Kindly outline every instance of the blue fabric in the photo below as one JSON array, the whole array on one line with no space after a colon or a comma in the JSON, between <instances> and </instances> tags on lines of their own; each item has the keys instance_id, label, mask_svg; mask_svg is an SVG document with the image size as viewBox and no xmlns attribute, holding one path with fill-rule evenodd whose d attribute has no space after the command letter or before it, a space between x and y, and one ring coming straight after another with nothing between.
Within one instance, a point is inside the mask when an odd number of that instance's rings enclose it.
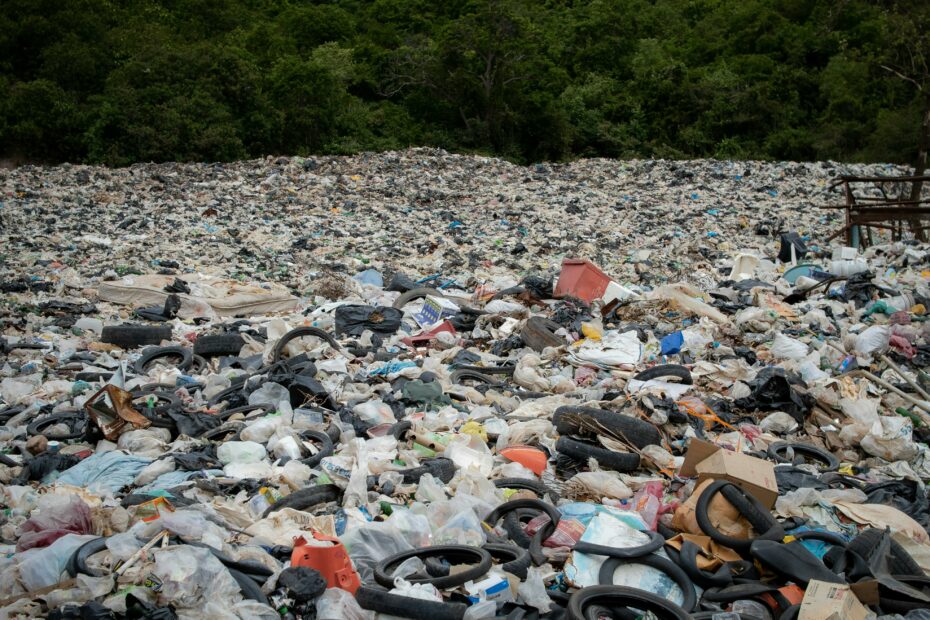
<instances>
[{"instance_id":1,"label":"blue fabric","mask_svg":"<svg viewBox=\"0 0 930 620\"><path fill-rule=\"evenodd\" d=\"M58 479L58 483L87 488L93 492L99 492L114 493L123 487L132 484L135 478L152 460L147 458L134 456L121 451L115 450L92 455L64 472Z\"/></svg>"},{"instance_id":2,"label":"blue fabric","mask_svg":"<svg viewBox=\"0 0 930 620\"><path fill-rule=\"evenodd\" d=\"M677 331L666 336L660 341L661 347L661 354L663 355L676 354L680 352L684 343L683 335L681 331Z\"/></svg>"}]
</instances>

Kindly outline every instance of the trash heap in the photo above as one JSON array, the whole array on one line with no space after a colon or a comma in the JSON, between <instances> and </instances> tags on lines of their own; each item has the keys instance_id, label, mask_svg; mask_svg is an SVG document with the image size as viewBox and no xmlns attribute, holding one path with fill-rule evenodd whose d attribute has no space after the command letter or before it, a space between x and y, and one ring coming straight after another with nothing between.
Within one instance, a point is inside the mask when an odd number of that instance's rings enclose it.
<instances>
[{"instance_id":1,"label":"trash heap","mask_svg":"<svg viewBox=\"0 0 930 620\"><path fill-rule=\"evenodd\" d=\"M12 618L291 618L295 619L672 618L759 619L930 618L930 448L930 246L883 240L864 251L823 242L840 224L814 206L831 176L844 172L899 173L896 167L744 162L580 162L522 168L497 160L420 149L348 158L278 159L219 165L145 165L119 170L72 166L1 171L0 326L0 503L0 616Z\"/></svg>"}]
</instances>

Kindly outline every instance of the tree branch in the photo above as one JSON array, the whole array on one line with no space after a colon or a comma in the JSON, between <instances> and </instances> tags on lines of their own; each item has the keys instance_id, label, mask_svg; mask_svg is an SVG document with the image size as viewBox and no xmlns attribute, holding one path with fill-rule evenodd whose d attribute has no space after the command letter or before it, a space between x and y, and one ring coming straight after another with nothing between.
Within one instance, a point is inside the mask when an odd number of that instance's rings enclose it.
<instances>
[{"instance_id":1,"label":"tree branch","mask_svg":"<svg viewBox=\"0 0 930 620\"><path fill-rule=\"evenodd\" d=\"M879 65L884 69L892 73L898 77L913 84L918 90L918 91L923 92L923 88L921 84L914 79L903 74L892 68L885 65Z\"/></svg>"}]
</instances>

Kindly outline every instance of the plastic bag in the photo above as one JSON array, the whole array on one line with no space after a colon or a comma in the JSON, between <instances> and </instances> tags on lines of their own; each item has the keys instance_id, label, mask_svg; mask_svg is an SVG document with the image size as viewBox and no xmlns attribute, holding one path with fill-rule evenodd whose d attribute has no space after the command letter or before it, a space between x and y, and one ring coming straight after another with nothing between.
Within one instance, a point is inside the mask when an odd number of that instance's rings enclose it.
<instances>
[{"instance_id":1,"label":"plastic bag","mask_svg":"<svg viewBox=\"0 0 930 620\"><path fill-rule=\"evenodd\" d=\"M434 544L461 544L479 546L486 542L486 534L481 521L475 513L470 499L462 495L458 495L447 501L434 502L428 506L427 513L430 523L433 528L433 538Z\"/></svg>"},{"instance_id":2,"label":"plastic bag","mask_svg":"<svg viewBox=\"0 0 930 620\"><path fill-rule=\"evenodd\" d=\"M408 509L395 508L387 522L401 533L409 544L416 548L430 546L432 537L429 520L423 515Z\"/></svg>"},{"instance_id":3,"label":"plastic bag","mask_svg":"<svg viewBox=\"0 0 930 620\"><path fill-rule=\"evenodd\" d=\"M43 547L68 534L93 534L90 509L78 496L45 495L40 498L36 512L18 528L16 551L20 552L37 547Z\"/></svg>"},{"instance_id":4,"label":"plastic bag","mask_svg":"<svg viewBox=\"0 0 930 620\"><path fill-rule=\"evenodd\" d=\"M866 329L856 336L854 347L857 352L863 355L869 356L887 351L889 346L891 335L891 328L887 325L874 325Z\"/></svg>"},{"instance_id":5,"label":"plastic bag","mask_svg":"<svg viewBox=\"0 0 930 620\"><path fill-rule=\"evenodd\" d=\"M271 404L276 406L283 401L290 402L290 395L287 388L275 382L266 382L248 396L248 405Z\"/></svg>"},{"instance_id":6,"label":"plastic bag","mask_svg":"<svg viewBox=\"0 0 930 620\"><path fill-rule=\"evenodd\" d=\"M282 424L282 415L267 415L255 421L241 431L240 436L243 441L254 442L261 444L267 443L269 439Z\"/></svg>"},{"instance_id":7,"label":"plastic bag","mask_svg":"<svg viewBox=\"0 0 930 620\"><path fill-rule=\"evenodd\" d=\"M869 454L890 461L910 461L917 455L918 449L912 438L913 430L912 423L908 418L902 417L883 416L872 425L867 435L861 439L860 445L863 450Z\"/></svg>"},{"instance_id":8,"label":"plastic bag","mask_svg":"<svg viewBox=\"0 0 930 620\"><path fill-rule=\"evenodd\" d=\"M59 583L61 574L76 549L85 543L98 537L94 535L87 535L67 534L53 542L50 546L43 548L34 548L16 555L19 567L20 579L28 591L35 590Z\"/></svg>"},{"instance_id":9,"label":"plastic bag","mask_svg":"<svg viewBox=\"0 0 930 620\"><path fill-rule=\"evenodd\" d=\"M414 548L400 531L388 522L375 522L361 524L347 529L340 539L346 548L355 568L363 581L372 581L374 572L374 566L381 560L391 555Z\"/></svg>"},{"instance_id":10,"label":"plastic bag","mask_svg":"<svg viewBox=\"0 0 930 620\"><path fill-rule=\"evenodd\" d=\"M633 493L616 472L602 471L594 472L580 472L564 483L563 490L564 497L576 498L591 497L599 499L605 497L617 499L624 499L632 497Z\"/></svg>"},{"instance_id":11,"label":"plastic bag","mask_svg":"<svg viewBox=\"0 0 930 620\"><path fill-rule=\"evenodd\" d=\"M159 600L165 604L169 603L179 608L194 608L210 601L220 602L225 605L234 604L242 599L240 588L227 569L208 549L186 545L155 549L155 565L152 572L163 583L159 595Z\"/></svg>"},{"instance_id":12,"label":"plastic bag","mask_svg":"<svg viewBox=\"0 0 930 620\"><path fill-rule=\"evenodd\" d=\"M800 341L786 336L781 333L777 333L770 349L771 354L776 358L798 360L803 359L808 353L808 346Z\"/></svg>"},{"instance_id":13,"label":"plastic bag","mask_svg":"<svg viewBox=\"0 0 930 620\"><path fill-rule=\"evenodd\" d=\"M548 596L544 581L547 572L543 567L530 566L527 571L527 577L518 585L518 594L524 603L537 609L540 613L544 613L548 612L551 606L551 600Z\"/></svg>"},{"instance_id":14,"label":"plastic bag","mask_svg":"<svg viewBox=\"0 0 930 620\"><path fill-rule=\"evenodd\" d=\"M402 311L394 308L381 306L377 307L362 305L350 305L339 306L335 312L335 331L337 335L347 334L354 336L360 336L364 330L385 334L393 334L399 329L403 315Z\"/></svg>"},{"instance_id":15,"label":"plastic bag","mask_svg":"<svg viewBox=\"0 0 930 620\"><path fill-rule=\"evenodd\" d=\"M217 457L220 462L225 465L234 463L239 464L262 462L266 457L266 450L262 445L253 441L228 441L220 445L217 450Z\"/></svg>"},{"instance_id":16,"label":"plastic bag","mask_svg":"<svg viewBox=\"0 0 930 620\"><path fill-rule=\"evenodd\" d=\"M364 610L360 607L353 595L346 591L338 588L328 588L316 601L317 620L374 620L375 612Z\"/></svg>"}]
</instances>

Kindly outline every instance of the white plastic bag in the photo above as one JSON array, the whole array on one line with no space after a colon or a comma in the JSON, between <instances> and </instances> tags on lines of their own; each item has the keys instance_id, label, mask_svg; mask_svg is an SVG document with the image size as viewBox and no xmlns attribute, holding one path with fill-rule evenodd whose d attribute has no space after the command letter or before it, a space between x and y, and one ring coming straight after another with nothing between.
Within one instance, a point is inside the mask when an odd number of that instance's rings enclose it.
<instances>
[{"instance_id":1,"label":"white plastic bag","mask_svg":"<svg viewBox=\"0 0 930 620\"><path fill-rule=\"evenodd\" d=\"M891 328L887 325L873 325L856 336L854 348L860 354L868 356L885 352L888 349L891 335Z\"/></svg>"},{"instance_id":2,"label":"white plastic bag","mask_svg":"<svg viewBox=\"0 0 930 620\"><path fill-rule=\"evenodd\" d=\"M217 457L220 462L225 465L234 463L238 464L255 463L262 461L266 458L266 450L262 445L253 441L228 441L220 445L217 449Z\"/></svg>"},{"instance_id":3,"label":"white plastic bag","mask_svg":"<svg viewBox=\"0 0 930 620\"><path fill-rule=\"evenodd\" d=\"M769 352L777 359L784 359L799 360L805 357L808 353L808 349L807 345L797 340L786 336L779 332L775 337Z\"/></svg>"}]
</instances>

